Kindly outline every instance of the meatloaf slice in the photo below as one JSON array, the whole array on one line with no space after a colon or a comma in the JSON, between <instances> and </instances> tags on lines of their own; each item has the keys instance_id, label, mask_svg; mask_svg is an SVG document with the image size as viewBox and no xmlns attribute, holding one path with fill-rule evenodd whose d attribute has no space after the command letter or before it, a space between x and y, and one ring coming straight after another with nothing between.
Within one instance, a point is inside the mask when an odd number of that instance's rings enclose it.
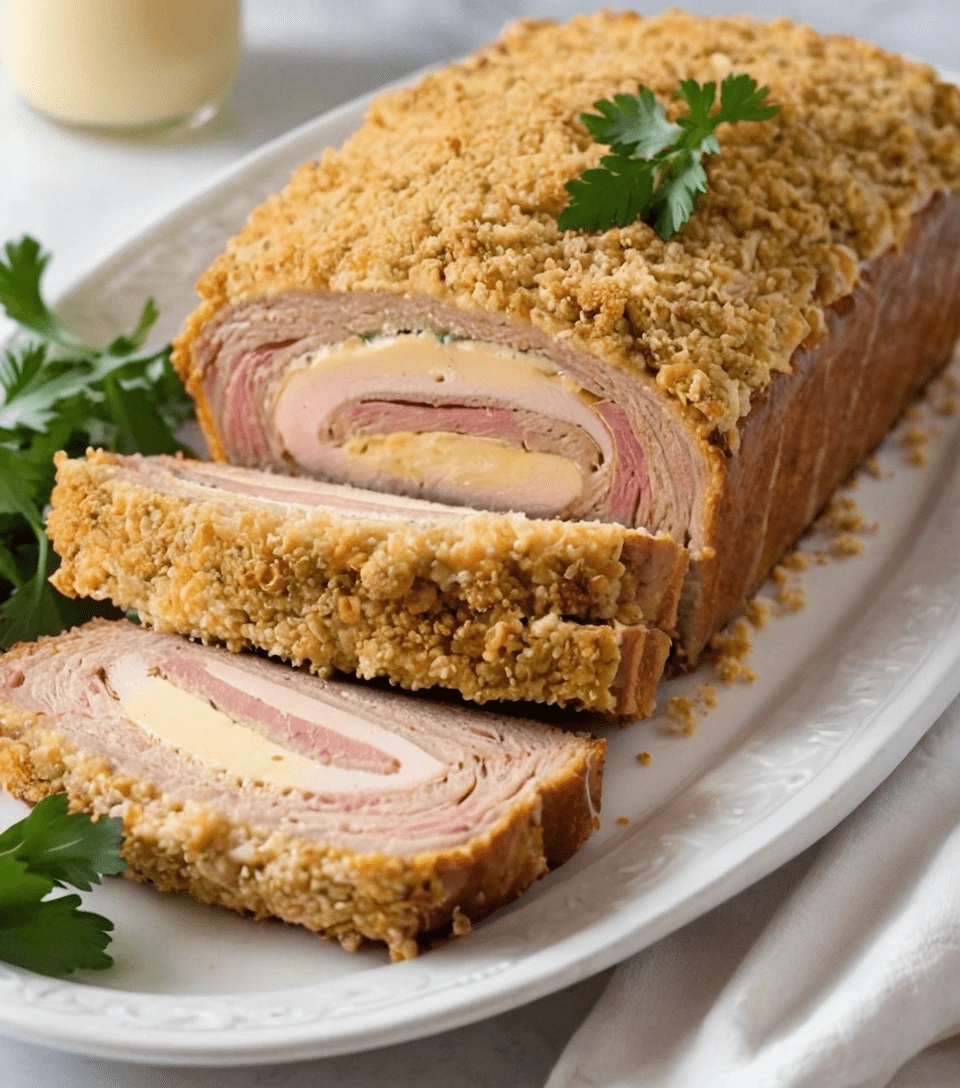
<instances>
[{"instance_id":1,"label":"meatloaf slice","mask_svg":"<svg viewBox=\"0 0 960 1088\"><path fill-rule=\"evenodd\" d=\"M553 517L612 520L669 532L693 552L679 622L678 651L690 662L793 542L836 487L883 435L908 401L949 357L960 330L960 93L928 68L848 37L823 37L785 20L704 19L674 11L652 19L601 12L560 26L542 22L515 25L477 56L375 101L363 126L343 147L299 168L284 191L266 201L197 284L202 301L176 344L175 363L195 398L215 457L446 502ZM687 226L668 244L643 222L603 232L561 232L555 218L568 199L563 186L605 153L576 118L595 101L647 84L673 116L678 79L716 82L732 71L751 74L782 109L771 121L720 128L721 154L707 157L708 188Z\"/></svg>"},{"instance_id":2,"label":"meatloaf slice","mask_svg":"<svg viewBox=\"0 0 960 1088\"><path fill-rule=\"evenodd\" d=\"M123 818L128 875L168 891L184 890L202 901L298 924L355 950L363 938L386 943L394 960L416 955L418 938L464 919L478 920L522 893L533 881L571 856L591 834L599 807L605 742L537 723L314 677L300 670L138 628L127 622L94 621L63 635L17 646L0 659L0 779L13 794L31 802L66 791L72 810Z\"/></svg>"},{"instance_id":3,"label":"meatloaf slice","mask_svg":"<svg viewBox=\"0 0 960 1088\"><path fill-rule=\"evenodd\" d=\"M458 508L248 470L166 457L122 457L92 450L85 459L57 458L57 480L46 528L62 561L53 581L62 593L110 600L159 630L223 642L233 651L255 647L328 676L334 668L368 678L383 676L410 690L436 685L455 689L472 701L533 700L635 717L649 714L669 649L686 564L685 552L668 538L612 524L531 520L523 515L469 514Z\"/></svg>"}]
</instances>

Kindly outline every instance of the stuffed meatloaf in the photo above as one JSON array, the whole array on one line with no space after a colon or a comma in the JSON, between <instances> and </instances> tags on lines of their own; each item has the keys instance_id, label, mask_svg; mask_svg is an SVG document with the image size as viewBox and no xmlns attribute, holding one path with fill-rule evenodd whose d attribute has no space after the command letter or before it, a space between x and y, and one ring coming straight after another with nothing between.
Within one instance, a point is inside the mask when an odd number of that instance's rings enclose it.
<instances>
[{"instance_id":1,"label":"stuffed meatloaf","mask_svg":"<svg viewBox=\"0 0 960 1088\"><path fill-rule=\"evenodd\" d=\"M522 515L480 513L320 482L170 457L126 457L95 451L74 461L59 453L47 530L62 561L52 580L63 594L110 600L160 630L223 642L232 650L258 648L327 676L333 668L370 678L381 675L406 688L446 686L474 701L532 700L637 717L653 712L656 687L667 659L686 563L685 553L671 539L614 524L531 520Z\"/></svg>"},{"instance_id":2,"label":"stuffed meatloaf","mask_svg":"<svg viewBox=\"0 0 960 1088\"><path fill-rule=\"evenodd\" d=\"M0 658L0 781L16 796L31 802L66 791L72 810L123 818L128 875L168 891L185 890L202 901L299 924L356 949L363 938L385 942L396 960L416 955L418 937L452 924L456 933L522 893L533 881L571 856L592 833L599 807L605 742L549 726L344 683L327 682L285 666L196 644L119 622L94 621L65 634L18 646Z\"/></svg>"},{"instance_id":3,"label":"stuffed meatloaf","mask_svg":"<svg viewBox=\"0 0 960 1088\"><path fill-rule=\"evenodd\" d=\"M679 654L691 662L923 385L948 359L960 328L960 92L925 67L848 37L824 37L783 20L705 19L673 11L655 18L601 13L561 25L521 22L476 56L375 101L362 128L343 145L298 169L285 189L260 207L197 284L202 301L176 344L175 363L194 397L216 458L453 503L553 517L605 519L667 531L692 550L679 619ZM668 243L642 222L597 233L558 230L557 216L568 200L564 185L604 155L577 117L596 100L648 85L671 113L679 79L717 80L747 71L782 109L774 120L719 128L720 153L707 160L708 188L690 222Z\"/></svg>"}]
</instances>

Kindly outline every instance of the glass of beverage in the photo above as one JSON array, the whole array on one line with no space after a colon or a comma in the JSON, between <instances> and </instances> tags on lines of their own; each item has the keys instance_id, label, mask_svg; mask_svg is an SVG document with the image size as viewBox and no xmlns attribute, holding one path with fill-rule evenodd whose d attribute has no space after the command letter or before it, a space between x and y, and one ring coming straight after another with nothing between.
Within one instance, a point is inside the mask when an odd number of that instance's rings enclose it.
<instances>
[{"instance_id":1,"label":"glass of beverage","mask_svg":"<svg viewBox=\"0 0 960 1088\"><path fill-rule=\"evenodd\" d=\"M229 91L240 59L240 0L1 0L0 47L9 78L22 97L39 112L67 124L115 130L142 130L181 124L199 125L212 116Z\"/></svg>"}]
</instances>

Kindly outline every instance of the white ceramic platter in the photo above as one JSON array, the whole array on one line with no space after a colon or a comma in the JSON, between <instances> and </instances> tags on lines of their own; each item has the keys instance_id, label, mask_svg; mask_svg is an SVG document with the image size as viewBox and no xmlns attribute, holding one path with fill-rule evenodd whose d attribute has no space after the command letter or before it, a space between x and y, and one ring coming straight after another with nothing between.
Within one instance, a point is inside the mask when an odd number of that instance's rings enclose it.
<instances>
[{"instance_id":1,"label":"white ceramic platter","mask_svg":"<svg viewBox=\"0 0 960 1088\"><path fill-rule=\"evenodd\" d=\"M464 939L397 966L376 950L352 955L292 927L255 922L116 879L85 897L88 905L115 920L114 969L75 981L57 981L0 966L0 1031L96 1056L162 1063L223 1064L286 1060L356 1051L434 1033L515 1007L611 965L673 931L790 859L832 828L891 772L960 688L960 427L938 417L926 469L908 467L895 434L880 453L889 479L865 478L854 495L869 517L882 523L861 556L811 568L803 577L808 603L803 611L775 619L755 637L756 683L719 688L719 702L691 737L672 733L665 715L610 734L602 828L577 857ZM365 99L317 119L248 158L175 213L153 226L87 275L60 303L67 320L97 343L130 326L146 295L154 295L162 313L160 336L170 336L193 305L192 282L257 202L282 185L295 165L342 141L358 126L367 103ZM661 702L712 678L703 671L666 685ZM22 807L3 797L0 820L18 819ZM653 755L648 767L635 759L642 749Z\"/></svg>"}]
</instances>

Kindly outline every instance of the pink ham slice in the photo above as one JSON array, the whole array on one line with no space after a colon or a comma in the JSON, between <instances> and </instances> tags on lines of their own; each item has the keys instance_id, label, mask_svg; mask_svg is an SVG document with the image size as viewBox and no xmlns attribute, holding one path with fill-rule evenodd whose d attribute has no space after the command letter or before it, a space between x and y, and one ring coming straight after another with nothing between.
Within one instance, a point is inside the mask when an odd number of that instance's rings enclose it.
<instances>
[{"instance_id":1,"label":"pink ham slice","mask_svg":"<svg viewBox=\"0 0 960 1088\"><path fill-rule=\"evenodd\" d=\"M183 689L204 699L237 721L269 731L273 738L294 749L309 754L320 764L332 764L369 771L383 775L397 772L399 765L396 757L379 749L375 745L361 741L305 719L253 694L243 691L210 673L200 661L179 654L157 665L158 674Z\"/></svg>"}]
</instances>

